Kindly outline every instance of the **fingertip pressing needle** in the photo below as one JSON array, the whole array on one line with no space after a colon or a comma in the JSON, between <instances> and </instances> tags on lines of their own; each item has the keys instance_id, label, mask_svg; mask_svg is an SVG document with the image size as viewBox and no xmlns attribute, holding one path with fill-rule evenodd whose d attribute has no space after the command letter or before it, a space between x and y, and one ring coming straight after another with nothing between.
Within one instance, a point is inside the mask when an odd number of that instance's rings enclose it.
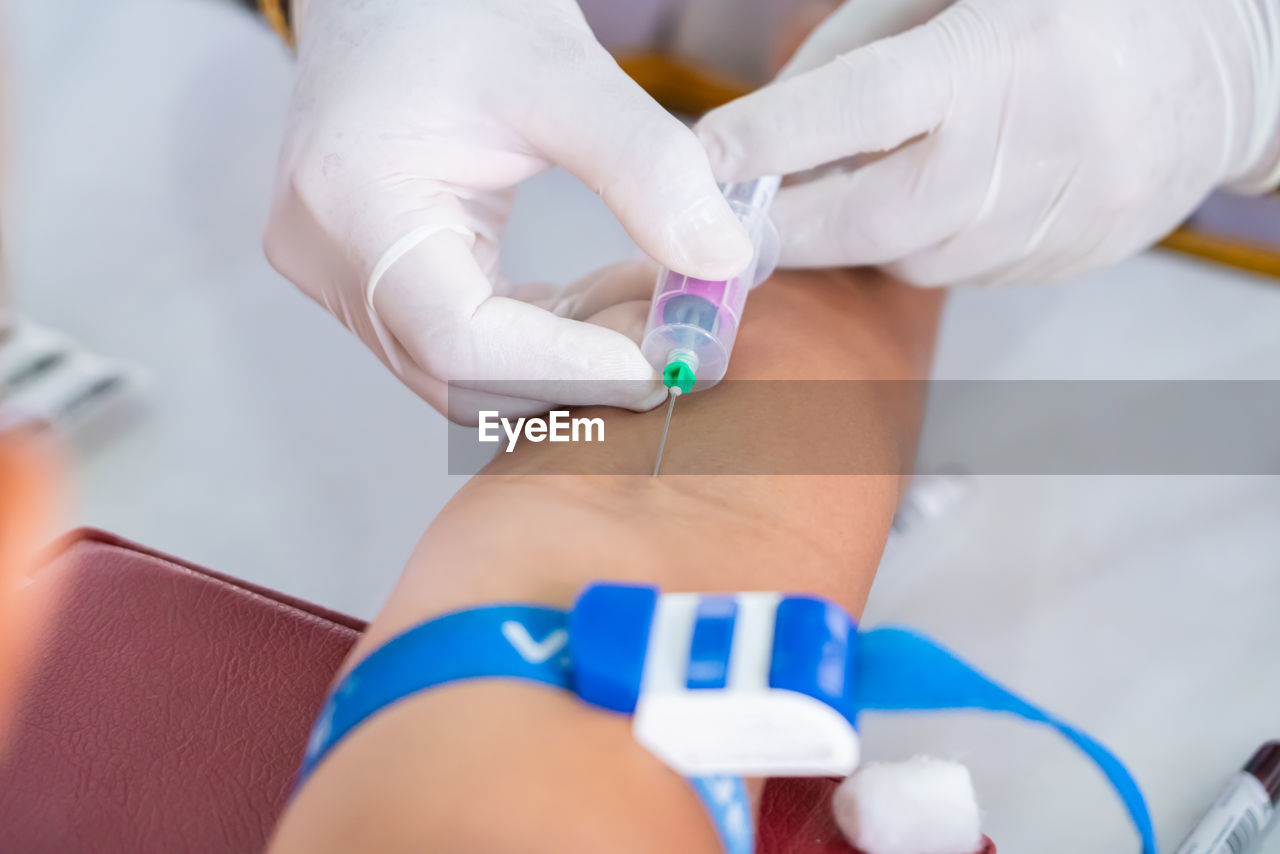
<instances>
[{"instance_id":1,"label":"fingertip pressing needle","mask_svg":"<svg viewBox=\"0 0 1280 854\"><path fill-rule=\"evenodd\" d=\"M676 400L682 393L682 389L674 385L669 388L669 403L661 440L653 472L654 477L659 475L662 460Z\"/></svg>"}]
</instances>

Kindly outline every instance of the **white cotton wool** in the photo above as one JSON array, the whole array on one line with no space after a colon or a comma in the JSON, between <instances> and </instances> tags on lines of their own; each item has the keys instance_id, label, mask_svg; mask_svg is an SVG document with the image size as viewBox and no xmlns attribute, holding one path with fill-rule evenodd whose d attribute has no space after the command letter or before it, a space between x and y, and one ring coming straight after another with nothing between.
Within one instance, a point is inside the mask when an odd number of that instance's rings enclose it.
<instances>
[{"instance_id":1,"label":"white cotton wool","mask_svg":"<svg viewBox=\"0 0 1280 854\"><path fill-rule=\"evenodd\" d=\"M850 841L865 854L974 854L980 850L983 842L978 804L968 768L958 763L918 756L905 762L868 764L843 781L833 795L833 808L838 825Z\"/></svg>"}]
</instances>

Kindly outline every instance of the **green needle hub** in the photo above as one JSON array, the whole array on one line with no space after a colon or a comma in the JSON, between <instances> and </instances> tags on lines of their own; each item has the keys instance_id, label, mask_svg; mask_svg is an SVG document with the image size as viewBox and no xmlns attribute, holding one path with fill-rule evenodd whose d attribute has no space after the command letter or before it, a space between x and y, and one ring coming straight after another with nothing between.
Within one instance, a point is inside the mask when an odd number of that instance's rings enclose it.
<instances>
[{"instance_id":1,"label":"green needle hub","mask_svg":"<svg viewBox=\"0 0 1280 854\"><path fill-rule=\"evenodd\" d=\"M669 388L679 388L682 393L689 393L696 382L696 376L688 364L682 361L673 361L667 365L663 373L663 381L665 386Z\"/></svg>"}]
</instances>

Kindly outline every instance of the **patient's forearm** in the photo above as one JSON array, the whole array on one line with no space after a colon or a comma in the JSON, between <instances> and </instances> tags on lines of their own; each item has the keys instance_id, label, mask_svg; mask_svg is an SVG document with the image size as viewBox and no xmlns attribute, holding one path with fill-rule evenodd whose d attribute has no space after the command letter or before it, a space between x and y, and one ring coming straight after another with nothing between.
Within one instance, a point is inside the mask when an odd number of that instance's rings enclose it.
<instances>
[{"instance_id":1,"label":"patient's forearm","mask_svg":"<svg viewBox=\"0 0 1280 854\"><path fill-rule=\"evenodd\" d=\"M584 582L601 577L650 582L687 590L786 588L827 594L855 612L861 609L896 506L902 479L890 474L854 477L813 475L623 476L538 475L542 472L600 471L589 445L542 443L501 455L455 497L428 531L368 641L374 644L422 619L424 604L445 608L516 596L567 604ZM939 294L907 288L870 272L782 273L753 295L730 370L729 380L911 380L927 374L941 301ZM678 473L686 459L721 460L725 471L753 470L746 457L773 458L794 453L792 427L811 413L767 406L764 394L750 420L725 427L719 388L680 401L663 469ZM841 414L848 422L820 453L836 454L843 443L881 462L864 470L888 473L909 468L923 401L908 394L885 394L878 403ZM621 471L651 468L665 413L661 409L643 414L606 410L586 413L606 417L609 452Z\"/></svg>"},{"instance_id":2,"label":"patient's forearm","mask_svg":"<svg viewBox=\"0 0 1280 854\"><path fill-rule=\"evenodd\" d=\"M386 607L355 654L356 659L393 635L444 610L497 600L533 600L567 606L585 583L600 579L645 582L670 590L784 589L824 594L857 613L866 598L897 502L901 479L896 476L622 476L539 474L572 471L582 446L540 444L501 457L455 497L428 530ZM294 804L279 833L276 850L629 851L712 852L717 849L711 826L687 785L631 740L629 722L538 686L492 683L456 686L403 701L362 726L327 759ZM730 379L917 379L927 371L941 297L891 284L872 273L782 274L753 296L731 368ZM682 402L679 440L668 453L676 471L682 454L719 454L728 472L747 454L786 454L788 423L805 414L764 408L736 431L718 430L715 390ZM894 473L911 457L922 401L893 396L867 411L849 412L850 430ZM610 452L651 461L664 413L606 413Z\"/></svg>"}]
</instances>

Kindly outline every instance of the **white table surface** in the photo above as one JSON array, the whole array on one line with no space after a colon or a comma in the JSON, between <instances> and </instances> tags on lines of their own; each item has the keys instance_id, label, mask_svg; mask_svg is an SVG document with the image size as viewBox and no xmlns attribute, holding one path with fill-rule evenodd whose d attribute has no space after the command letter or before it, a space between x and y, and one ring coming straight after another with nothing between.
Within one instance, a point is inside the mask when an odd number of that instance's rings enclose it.
<instances>
[{"instance_id":1,"label":"white table surface","mask_svg":"<svg viewBox=\"0 0 1280 854\"><path fill-rule=\"evenodd\" d=\"M80 461L78 518L215 568L367 618L375 611L424 527L461 482L445 473L444 422L396 382L353 338L271 271L258 248L290 75L289 60L267 31L227 4L194 0L10 0L8 38L17 98L6 253L21 310L107 354L141 365L149 375L149 409L131 428ZM866 619L904 621L933 633L1001 679L1088 728L1124 756L1146 787L1164 845L1171 849L1225 776L1262 741L1280 734L1280 477L978 477L968 498L940 518L899 538L887 553ZM1067 287L961 294L949 306L936 374L951 378L1280 378L1280 287L1166 255L1150 254ZM966 716L866 721L867 752L877 758L930 753L964 760L974 772L991 834L1004 852L1136 851L1115 803L1089 766L1050 735L1009 722ZM514 277L563 281L634 250L594 197L561 173L532 181L520 198L506 259ZM1280 833L1262 851L1280 852Z\"/></svg>"}]
</instances>

